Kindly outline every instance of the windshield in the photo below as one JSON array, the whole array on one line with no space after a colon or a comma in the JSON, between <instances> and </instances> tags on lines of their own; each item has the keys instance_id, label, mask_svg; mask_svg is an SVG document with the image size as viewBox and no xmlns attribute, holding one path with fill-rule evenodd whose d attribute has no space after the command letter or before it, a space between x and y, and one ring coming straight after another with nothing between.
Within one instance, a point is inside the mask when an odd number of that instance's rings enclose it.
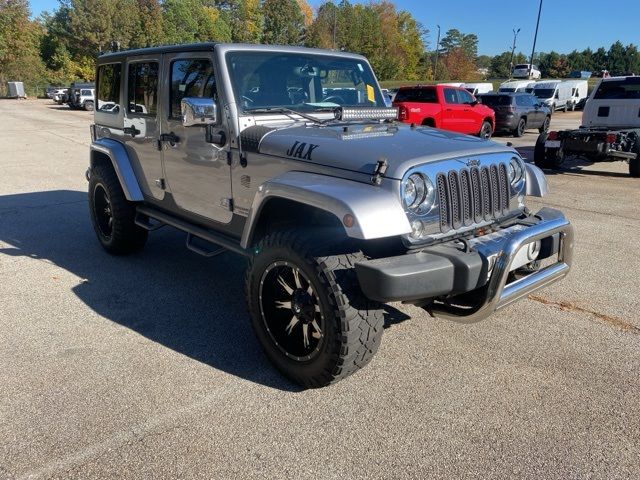
<instances>
[{"instance_id":1,"label":"windshield","mask_svg":"<svg viewBox=\"0 0 640 480\"><path fill-rule=\"evenodd\" d=\"M386 106L373 73L367 63L361 60L332 56L301 53L288 53L261 51L238 51L228 53L226 58L234 94L238 103L243 111L267 108L286 108L309 111L340 106L360 106L384 108Z\"/></svg>"},{"instance_id":2,"label":"windshield","mask_svg":"<svg viewBox=\"0 0 640 480\"><path fill-rule=\"evenodd\" d=\"M534 89L533 92L535 96L541 99L546 99L554 97L555 89Z\"/></svg>"},{"instance_id":3,"label":"windshield","mask_svg":"<svg viewBox=\"0 0 640 480\"><path fill-rule=\"evenodd\" d=\"M599 87L594 96L594 99L640 99L640 77L631 77L618 81L619 80L602 82Z\"/></svg>"},{"instance_id":4,"label":"windshield","mask_svg":"<svg viewBox=\"0 0 640 480\"><path fill-rule=\"evenodd\" d=\"M480 103L490 106L507 106L511 105L511 97L506 95L484 95L479 97Z\"/></svg>"},{"instance_id":5,"label":"windshield","mask_svg":"<svg viewBox=\"0 0 640 480\"><path fill-rule=\"evenodd\" d=\"M499 88L499 92L509 93L517 91L516 90L515 88L503 87L504 88Z\"/></svg>"}]
</instances>

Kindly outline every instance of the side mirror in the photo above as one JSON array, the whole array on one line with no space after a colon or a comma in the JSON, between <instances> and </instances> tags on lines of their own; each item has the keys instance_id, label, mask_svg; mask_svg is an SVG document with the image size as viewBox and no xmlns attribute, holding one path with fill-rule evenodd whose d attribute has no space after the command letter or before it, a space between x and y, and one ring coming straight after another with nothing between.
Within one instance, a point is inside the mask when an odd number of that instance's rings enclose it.
<instances>
[{"instance_id":1,"label":"side mirror","mask_svg":"<svg viewBox=\"0 0 640 480\"><path fill-rule=\"evenodd\" d=\"M473 107L474 107L480 103L477 99L472 101L468 104Z\"/></svg>"},{"instance_id":2,"label":"side mirror","mask_svg":"<svg viewBox=\"0 0 640 480\"><path fill-rule=\"evenodd\" d=\"M196 126L213 124L217 123L217 106L214 100L210 98L192 97L186 97L181 100L181 109L182 123L184 127Z\"/></svg>"},{"instance_id":3,"label":"side mirror","mask_svg":"<svg viewBox=\"0 0 640 480\"><path fill-rule=\"evenodd\" d=\"M559 94L560 93L556 92L555 97L555 99L559 99Z\"/></svg>"}]
</instances>

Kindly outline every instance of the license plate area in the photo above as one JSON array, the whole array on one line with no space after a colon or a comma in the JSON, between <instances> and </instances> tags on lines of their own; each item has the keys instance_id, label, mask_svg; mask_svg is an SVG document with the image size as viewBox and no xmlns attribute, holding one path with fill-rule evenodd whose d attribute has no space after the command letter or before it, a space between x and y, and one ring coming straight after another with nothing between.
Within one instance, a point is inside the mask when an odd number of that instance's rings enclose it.
<instances>
[{"instance_id":1,"label":"license plate area","mask_svg":"<svg viewBox=\"0 0 640 480\"><path fill-rule=\"evenodd\" d=\"M561 144L561 141L559 140L549 140L545 141L545 147L548 148L560 148Z\"/></svg>"}]
</instances>

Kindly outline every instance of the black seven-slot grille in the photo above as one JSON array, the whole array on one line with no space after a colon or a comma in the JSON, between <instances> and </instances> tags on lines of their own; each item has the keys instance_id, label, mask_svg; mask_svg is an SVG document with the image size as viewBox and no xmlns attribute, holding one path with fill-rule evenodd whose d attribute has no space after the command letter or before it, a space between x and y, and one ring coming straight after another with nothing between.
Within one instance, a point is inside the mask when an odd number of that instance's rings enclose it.
<instances>
[{"instance_id":1,"label":"black seven-slot grille","mask_svg":"<svg viewBox=\"0 0 640 480\"><path fill-rule=\"evenodd\" d=\"M506 164L500 163L492 165L459 170L452 170L447 173L438 173L436 180L440 209L440 225L443 233L476 223L494 220L506 215L509 210L509 183Z\"/></svg>"}]
</instances>

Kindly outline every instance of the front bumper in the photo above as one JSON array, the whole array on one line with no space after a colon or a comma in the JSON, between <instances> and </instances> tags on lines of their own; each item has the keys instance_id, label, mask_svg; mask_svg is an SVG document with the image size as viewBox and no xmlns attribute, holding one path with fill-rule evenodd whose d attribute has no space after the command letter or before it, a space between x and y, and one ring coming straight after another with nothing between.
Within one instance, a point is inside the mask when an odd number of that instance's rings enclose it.
<instances>
[{"instance_id":1,"label":"front bumper","mask_svg":"<svg viewBox=\"0 0 640 480\"><path fill-rule=\"evenodd\" d=\"M489 235L470 240L468 251L462 251L453 243L426 248L420 252L394 257L370 260L356 264L356 270L361 288L366 296L379 302L401 301L417 303L424 303L432 299L455 298L471 292L475 292L473 305L460 306L459 302L441 301L434 302L431 309L437 316L472 322L484 319L494 312L525 296L566 276L571 266L573 247L573 227L560 211L544 208L536 214L521 221L517 225ZM514 281L508 282L515 262L521 259L523 249L540 241L538 260L557 256L557 261L537 271L528 274Z\"/></svg>"}]
</instances>

